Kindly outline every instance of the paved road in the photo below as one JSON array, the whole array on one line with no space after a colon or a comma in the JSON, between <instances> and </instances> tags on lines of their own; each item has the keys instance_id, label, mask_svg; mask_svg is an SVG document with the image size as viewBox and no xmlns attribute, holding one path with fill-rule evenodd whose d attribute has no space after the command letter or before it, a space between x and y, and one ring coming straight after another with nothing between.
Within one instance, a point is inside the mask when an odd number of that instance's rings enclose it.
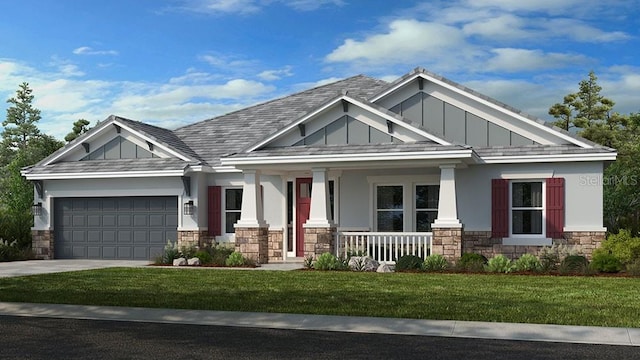
<instances>
[{"instance_id":1,"label":"paved road","mask_svg":"<svg viewBox=\"0 0 640 360\"><path fill-rule=\"evenodd\" d=\"M0 316L0 359L226 359L445 359L640 359L640 348L621 346L471 339L416 336L261 329L213 326L107 321L58 319Z\"/></svg>"}]
</instances>

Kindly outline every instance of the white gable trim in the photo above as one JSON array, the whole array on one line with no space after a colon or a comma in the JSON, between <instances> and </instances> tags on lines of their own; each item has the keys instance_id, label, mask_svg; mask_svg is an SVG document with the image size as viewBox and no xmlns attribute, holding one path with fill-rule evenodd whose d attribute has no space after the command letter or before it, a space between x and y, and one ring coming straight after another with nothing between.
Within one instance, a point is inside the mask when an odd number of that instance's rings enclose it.
<instances>
[{"instance_id":1,"label":"white gable trim","mask_svg":"<svg viewBox=\"0 0 640 360\"><path fill-rule=\"evenodd\" d=\"M374 103L387 96L418 78L423 78L448 90L470 99L510 117L512 117L547 133L566 141L584 148L593 148L593 146L587 143L568 135L564 134L510 110L461 89L455 86L421 72L409 77L371 99L370 101ZM490 121L517 133L523 130L512 124L506 126L504 121L495 122L496 117L491 117ZM444 101L451 102L451 100L448 96L447 99L440 99ZM451 104L460 107L460 103L456 102ZM465 107L465 110L469 111L472 110Z\"/></svg>"},{"instance_id":2,"label":"white gable trim","mask_svg":"<svg viewBox=\"0 0 640 360\"><path fill-rule=\"evenodd\" d=\"M359 107L364 110L391 122L439 144L444 145L452 145L450 143L425 131L411 125L373 107L345 95L343 95L319 107L315 110L297 120L268 137L246 149L246 152L252 152L272 142L283 135L287 133L299 125L326 111L337 103L343 100ZM397 134L389 134L401 140L406 141L411 140ZM372 124L361 119L356 119L366 123L371 126L378 128L375 124ZM385 132L387 129L377 129Z\"/></svg>"},{"instance_id":3,"label":"white gable trim","mask_svg":"<svg viewBox=\"0 0 640 360\"><path fill-rule=\"evenodd\" d=\"M117 120L117 118L113 117L99 124L95 130L88 133L75 140L58 154L48 159L40 165L43 166L49 165L64 157L74 150L78 148L91 139L100 135L106 131L112 125L116 125L132 134L132 135L152 144L166 153L171 155L184 161L188 161L189 162L194 160L178 152L135 130L128 126L124 123Z\"/></svg>"},{"instance_id":4,"label":"white gable trim","mask_svg":"<svg viewBox=\"0 0 640 360\"><path fill-rule=\"evenodd\" d=\"M530 155L508 156L493 156L481 157L481 163L489 164L510 163L530 163L553 162L603 161L614 161L616 158L616 153L595 153L591 154L566 154L544 155Z\"/></svg>"},{"instance_id":5,"label":"white gable trim","mask_svg":"<svg viewBox=\"0 0 640 360\"><path fill-rule=\"evenodd\" d=\"M70 173L28 174L30 173L22 174L29 180L51 180L74 179L110 178L130 178L153 177L169 177L182 176L185 174L185 170L165 170L163 171L143 171L121 172L104 172L82 173Z\"/></svg>"}]
</instances>

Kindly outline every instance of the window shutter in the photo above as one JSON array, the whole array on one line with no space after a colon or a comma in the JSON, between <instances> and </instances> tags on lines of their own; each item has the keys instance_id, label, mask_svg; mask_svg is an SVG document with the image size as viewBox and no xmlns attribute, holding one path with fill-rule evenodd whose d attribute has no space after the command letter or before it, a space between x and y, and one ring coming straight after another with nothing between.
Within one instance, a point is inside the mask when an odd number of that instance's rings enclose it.
<instances>
[{"instance_id":1,"label":"window shutter","mask_svg":"<svg viewBox=\"0 0 640 360\"><path fill-rule=\"evenodd\" d=\"M221 235L222 222L221 205L221 186L210 186L208 189L208 228L210 236L217 236Z\"/></svg>"},{"instance_id":2,"label":"window shutter","mask_svg":"<svg viewBox=\"0 0 640 360\"><path fill-rule=\"evenodd\" d=\"M554 239L562 238L563 234L564 220L564 178L548 178L546 181L546 237Z\"/></svg>"},{"instance_id":3,"label":"window shutter","mask_svg":"<svg viewBox=\"0 0 640 360\"><path fill-rule=\"evenodd\" d=\"M509 185L509 180L505 179L492 179L492 238L497 238L508 237L509 215L508 187Z\"/></svg>"}]
</instances>

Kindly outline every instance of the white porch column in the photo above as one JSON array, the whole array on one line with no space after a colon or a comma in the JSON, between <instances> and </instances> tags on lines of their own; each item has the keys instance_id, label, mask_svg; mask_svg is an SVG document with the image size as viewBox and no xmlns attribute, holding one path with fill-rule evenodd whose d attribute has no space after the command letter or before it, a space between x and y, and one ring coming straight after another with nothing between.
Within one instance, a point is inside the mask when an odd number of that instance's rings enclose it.
<instances>
[{"instance_id":1,"label":"white porch column","mask_svg":"<svg viewBox=\"0 0 640 360\"><path fill-rule=\"evenodd\" d=\"M455 170L455 165L452 164L440 165L441 172L439 193L438 216L434 222L432 227L445 228L461 228L462 226L458 218L457 209L456 189Z\"/></svg>"},{"instance_id":2,"label":"white porch column","mask_svg":"<svg viewBox=\"0 0 640 360\"><path fill-rule=\"evenodd\" d=\"M264 220L262 198L260 184L260 172L257 170L243 170L244 180L242 199L241 219L236 223L235 227L249 228L266 227L267 225Z\"/></svg>"},{"instance_id":3,"label":"white porch column","mask_svg":"<svg viewBox=\"0 0 640 360\"><path fill-rule=\"evenodd\" d=\"M327 170L324 168L312 168L313 179L311 197L311 205L309 218L304 227L324 227L326 228L334 226L331 220L330 203Z\"/></svg>"}]
</instances>

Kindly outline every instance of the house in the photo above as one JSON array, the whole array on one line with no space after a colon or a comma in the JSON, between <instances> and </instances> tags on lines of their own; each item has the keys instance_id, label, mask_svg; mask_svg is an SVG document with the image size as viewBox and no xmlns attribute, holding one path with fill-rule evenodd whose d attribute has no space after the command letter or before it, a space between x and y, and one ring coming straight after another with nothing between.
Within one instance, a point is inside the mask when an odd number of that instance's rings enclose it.
<instances>
[{"instance_id":1,"label":"house","mask_svg":"<svg viewBox=\"0 0 640 360\"><path fill-rule=\"evenodd\" d=\"M513 258L555 243L580 246L588 256L603 240L603 164L616 159L616 152L569 133L447 79L418 68L392 83L358 75L173 130L112 116L39 163L23 170L23 175L35 185L33 245L38 258L149 259L160 253L169 239L183 245L232 241L237 250L261 263L297 260L329 251L342 251L365 240L369 253L408 243L423 254L440 253L453 261L464 252L477 252L489 256L501 253Z\"/></svg>"}]
</instances>

